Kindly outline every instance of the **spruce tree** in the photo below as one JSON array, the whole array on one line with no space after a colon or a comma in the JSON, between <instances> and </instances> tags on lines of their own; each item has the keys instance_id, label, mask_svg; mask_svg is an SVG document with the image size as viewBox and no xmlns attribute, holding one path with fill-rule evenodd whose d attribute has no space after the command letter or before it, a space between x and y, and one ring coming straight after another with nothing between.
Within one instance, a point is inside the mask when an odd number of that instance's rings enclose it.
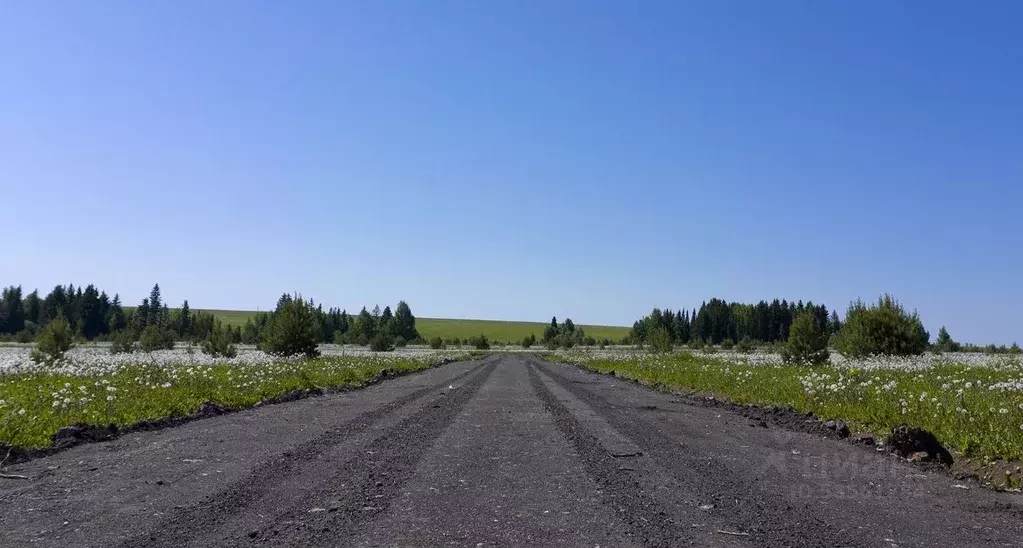
<instances>
[{"instance_id":1,"label":"spruce tree","mask_svg":"<svg viewBox=\"0 0 1023 548\"><path fill-rule=\"evenodd\" d=\"M115 332L123 330L127 327L126 317L118 294L115 294L107 314L107 321L109 332Z\"/></svg>"},{"instance_id":2,"label":"spruce tree","mask_svg":"<svg viewBox=\"0 0 1023 548\"><path fill-rule=\"evenodd\" d=\"M41 301L39 297L38 290L34 290L24 299L25 318L26 322L31 322L38 326L40 322L41 305Z\"/></svg>"},{"instance_id":3,"label":"spruce tree","mask_svg":"<svg viewBox=\"0 0 1023 548\"><path fill-rule=\"evenodd\" d=\"M827 346L828 340L827 336L819 327L812 309L806 309L798 313L793 322L790 330L788 339L782 353L783 360L788 363L793 363L807 365L819 365L827 362L829 357Z\"/></svg>"},{"instance_id":4,"label":"spruce tree","mask_svg":"<svg viewBox=\"0 0 1023 548\"><path fill-rule=\"evenodd\" d=\"M178 334L182 337L187 337L192 334L191 327L191 315L189 305L187 299L183 301L183 303L179 313L179 323L177 327ZM216 329L216 324L213 328Z\"/></svg>"},{"instance_id":5,"label":"spruce tree","mask_svg":"<svg viewBox=\"0 0 1023 548\"><path fill-rule=\"evenodd\" d=\"M13 334L22 331L25 327L25 316L24 305L22 299L22 288L19 286L11 286L3 290L0 300L0 333L8 333Z\"/></svg>"},{"instance_id":6,"label":"spruce tree","mask_svg":"<svg viewBox=\"0 0 1023 548\"><path fill-rule=\"evenodd\" d=\"M147 319L147 324L154 324L161 328L164 324L165 318L162 318L163 306L159 284L157 282L152 289L148 300L149 304L148 308L149 312Z\"/></svg>"},{"instance_id":7,"label":"spruce tree","mask_svg":"<svg viewBox=\"0 0 1023 548\"><path fill-rule=\"evenodd\" d=\"M952 340L944 324L940 329L934 344L935 348L941 351L950 351L952 346Z\"/></svg>"},{"instance_id":8,"label":"spruce tree","mask_svg":"<svg viewBox=\"0 0 1023 548\"><path fill-rule=\"evenodd\" d=\"M397 305L394 316L398 334L403 337L406 341L411 341L420 338L415 325L416 320L408 304L402 300Z\"/></svg>"}]
</instances>

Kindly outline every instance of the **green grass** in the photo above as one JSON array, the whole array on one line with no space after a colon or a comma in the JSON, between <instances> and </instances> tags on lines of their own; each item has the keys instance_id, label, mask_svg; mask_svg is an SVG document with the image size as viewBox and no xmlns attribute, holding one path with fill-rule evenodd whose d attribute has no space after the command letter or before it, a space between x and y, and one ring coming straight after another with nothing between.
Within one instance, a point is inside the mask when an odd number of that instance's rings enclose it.
<instances>
[{"instance_id":1,"label":"green grass","mask_svg":"<svg viewBox=\"0 0 1023 548\"><path fill-rule=\"evenodd\" d=\"M482 334L493 341L517 343L530 334L535 334L538 339L542 337L546 322L530 322L462 319L416 318L416 328L425 341L438 336L444 339L456 338L463 339ZM629 333L629 327L580 325L587 335L599 340L606 337L618 341ZM205 310L231 326L244 325L247 319L256 313L251 311Z\"/></svg>"},{"instance_id":2,"label":"green grass","mask_svg":"<svg viewBox=\"0 0 1023 548\"><path fill-rule=\"evenodd\" d=\"M242 311L228 310L204 309L203 311L213 314L217 318L221 319L225 324L232 327L239 326L244 326L248 318L252 317L257 313L254 311Z\"/></svg>"},{"instance_id":3,"label":"green grass","mask_svg":"<svg viewBox=\"0 0 1023 548\"><path fill-rule=\"evenodd\" d=\"M26 373L0 376L0 441L21 448L43 448L51 445L51 435L62 427L76 423L130 425L141 421L188 415L196 412L201 403L209 401L233 408L245 408L292 391L310 388L338 388L359 386L374 378L382 369L411 372L427 368L442 358L412 359L387 356L349 357L324 358L257 366L201 365L156 366L143 364L121 367L108 374L85 376L42 373Z\"/></svg>"},{"instance_id":4,"label":"green grass","mask_svg":"<svg viewBox=\"0 0 1023 548\"><path fill-rule=\"evenodd\" d=\"M990 368L944 362L922 371L882 369L868 370L842 369L829 366L815 367L737 364L714 358L683 353L665 356L637 356L613 358L588 358L562 354L559 359L577 362L590 369L648 383L663 389L693 391L727 397L738 403L764 406L783 405L827 419L836 418L846 420L853 428L884 436L895 426L901 424L915 425L931 431L946 446L968 456L1006 460L1023 458L1023 394L1019 385L1021 373L1019 365Z\"/></svg>"},{"instance_id":5,"label":"green grass","mask_svg":"<svg viewBox=\"0 0 1023 548\"><path fill-rule=\"evenodd\" d=\"M425 340L438 336L444 339L456 337L462 339L482 334L492 341L517 343L530 334L535 334L539 340L548 323L486 320L418 318L416 322L417 329ZM599 340L606 337L618 341L629 333L630 329L625 327L609 326L577 325L577 329L582 327L587 335Z\"/></svg>"}]
</instances>

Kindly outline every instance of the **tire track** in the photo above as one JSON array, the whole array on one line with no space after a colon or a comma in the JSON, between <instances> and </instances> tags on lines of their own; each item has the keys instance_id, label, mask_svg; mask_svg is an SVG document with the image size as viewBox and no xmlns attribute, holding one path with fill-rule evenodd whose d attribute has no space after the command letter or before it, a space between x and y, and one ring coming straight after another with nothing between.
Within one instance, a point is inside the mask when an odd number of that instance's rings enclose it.
<instances>
[{"instance_id":1,"label":"tire track","mask_svg":"<svg viewBox=\"0 0 1023 548\"><path fill-rule=\"evenodd\" d=\"M214 494L186 507L176 509L171 515L149 531L132 537L116 545L121 548L164 546L180 546L188 543L190 539L217 528L243 512L251 505L275 491L280 484L301 473L302 467L309 462L320 458L325 451L354 436L364 433L381 420L408 405L450 385L477 374L485 367L492 369L494 365L485 360L467 371L442 382L418 389L371 411L366 412L308 441L288 449L257 465L245 478Z\"/></svg>"},{"instance_id":2,"label":"tire track","mask_svg":"<svg viewBox=\"0 0 1023 548\"><path fill-rule=\"evenodd\" d=\"M701 458L691 454L684 459L676 458L681 446L660 433L655 420L633 410L620 408L599 395L565 378L545 365L543 373L564 390L590 407L619 432L625 433L667 472L691 488L705 500L715 501L715 509L723 514L728 521L742 527L755 546L857 546L862 544L852 540L847 533L822 520L807 507L791 503L776 494L768 493L712 456ZM544 366L539 362L532 361L532 367ZM686 451L699 450L687 446Z\"/></svg>"},{"instance_id":3,"label":"tire track","mask_svg":"<svg viewBox=\"0 0 1023 548\"><path fill-rule=\"evenodd\" d=\"M271 525L247 532L237 531L216 541L218 546L246 546L254 544L276 546L312 546L345 545L338 537L351 538L360 532L360 527L385 512L399 495L400 488L415 474L419 461L456 416L487 381L497 366L494 360L460 388L439 397L422 411L403 421L366 445L359 458L349 459L332 469L329 477L323 478L322 487L310 492L271 520Z\"/></svg>"},{"instance_id":4,"label":"tire track","mask_svg":"<svg viewBox=\"0 0 1023 548\"><path fill-rule=\"evenodd\" d=\"M532 362L528 367L528 374L533 389L553 418L556 427L575 448L587 472L602 489L601 496L603 502L618 514L632 537L647 546L662 547L671 547L688 544L691 539L690 525L678 523L668 510L642 488L640 483L627 474L623 474L619 462L603 445L599 439L585 429L572 414L544 384Z\"/></svg>"}]
</instances>

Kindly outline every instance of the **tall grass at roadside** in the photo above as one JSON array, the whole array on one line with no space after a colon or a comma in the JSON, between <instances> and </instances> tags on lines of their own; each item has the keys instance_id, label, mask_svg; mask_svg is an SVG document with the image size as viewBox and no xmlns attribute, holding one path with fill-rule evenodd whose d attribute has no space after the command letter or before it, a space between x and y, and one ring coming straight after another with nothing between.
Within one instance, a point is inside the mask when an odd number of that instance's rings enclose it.
<instances>
[{"instance_id":1,"label":"tall grass at roadside","mask_svg":"<svg viewBox=\"0 0 1023 548\"><path fill-rule=\"evenodd\" d=\"M812 412L823 418L841 418L858 429L884 436L893 426L904 423L919 426L932 432L947 446L965 455L993 459L1023 459L1023 368L1018 360L1008 360L986 367L939 361L926 369L857 368L855 361L839 366L753 365L686 353L648 356L591 356L570 353L553 356L563 361L574 362L599 372L613 372L620 377L646 382L665 389L690 391L727 397L738 403L765 406L776 405L789 406L801 412Z\"/></svg>"},{"instance_id":2,"label":"tall grass at roadside","mask_svg":"<svg viewBox=\"0 0 1023 548\"><path fill-rule=\"evenodd\" d=\"M314 388L342 388L363 385L385 369L397 372L411 372L427 368L446 357L438 356L417 359L386 356L348 356L244 366L223 364L205 365L186 364L178 365L134 364L117 367L112 371L88 376L37 371L0 375L0 442L23 448L41 448L50 446L52 434L64 426L76 423L129 425L137 422L193 414L203 402L213 402L230 408L245 408L292 391Z\"/></svg>"}]
</instances>

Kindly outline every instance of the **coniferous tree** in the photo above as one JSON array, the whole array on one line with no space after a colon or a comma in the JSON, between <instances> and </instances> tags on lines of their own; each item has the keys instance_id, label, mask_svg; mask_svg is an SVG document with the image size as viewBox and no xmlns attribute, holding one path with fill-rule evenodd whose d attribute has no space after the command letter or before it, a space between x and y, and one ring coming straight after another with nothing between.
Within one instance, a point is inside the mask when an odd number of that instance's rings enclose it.
<instances>
[{"instance_id":1,"label":"coniferous tree","mask_svg":"<svg viewBox=\"0 0 1023 548\"><path fill-rule=\"evenodd\" d=\"M178 320L176 330L179 335L184 338L189 336L192 334L191 323L191 313L187 299L182 302L183 303L178 315ZM215 325L213 329L217 329Z\"/></svg>"},{"instance_id":2,"label":"coniferous tree","mask_svg":"<svg viewBox=\"0 0 1023 548\"><path fill-rule=\"evenodd\" d=\"M40 325L41 301L39 297L38 290L34 290L24 299L25 318L26 322L31 322L36 326Z\"/></svg>"},{"instance_id":3,"label":"coniferous tree","mask_svg":"<svg viewBox=\"0 0 1023 548\"><path fill-rule=\"evenodd\" d=\"M828 329L829 335L834 335L840 330L842 325L837 313L837 311L832 310L828 324Z\"/></svg>"},{"instance_id":4,"label":"coniferous tree","mask_svg":"<svg viewBox=\"0 0 1023 548\"><path fill-rule=\"evenodd\" d=\"M132 328L135 332L140 334L150 323L151 309L148 297L144 298L141 304L135 309L134 320L134 324Z\"/></svg>"},{"instance_id":5,"label":"coniferous tree","mask_svg":"<svg viewBox=\"0 0 1023 548\"><path fill-rule=\"evenodd\" d=\"M315 311L311 306L298 295L293 298L286 296L279 300L277 308L271 316L261 335L260 348L270 354L282 356L292 356L301 354L311 357L318 356L317 344L321 335Z\"/></svg>"},{"instance_id":6,"label":"coniferous tree","mask_svg":"<svg viewBox=\"0 0 1023 548\"><path fill-rule=\"evenodd\" d=\"M384 310L378 319L380 332L384 333L384 336L393 341L394 337L397 336L396 329L394 323L394 316L389 306L386 306Z\"/></svg>"},{"instance_id":7,"label":"coniferous tree","mask_svg":"<svg viewBox=\"0 0 1023 548\"><path fill-rule=\"evenodd\" d=\"M65 287L58 285L43 299L40 314L40 324L46 324L52 321L60 315L63 314L67 304L67 300Z\"/></svg>"},{"instance_id":8,"label":"coniferous tree","mask_svg":"<svg viewBox=\"0 0 1023 548\"><path fill-rule=\"evenodd\" d=\"M99 294L94 286L91 284L86 287L78 307L78 312L79 316L76 323L79 330L83 337L87 339L92 339L104 333L106 327L105 322L100 305Z\"/></svg>"},{"instance_id":9,"label":"coniferous tree","mask_svg":"<svg viewBox=\"0 0 1023 548\"><path fill-rule=\"evenodd\" d=\"M116 332L124 330L127 326L126 316L121 304L120 299L118 294L115 294L107 314L107 323L109 332Z\"/></svg>"},{"instance_id":10,"label":"coniferous tree","mask_svg":"<svg viewBox=\"0 0 1023 548\"><path fill-rule=\"evenodd\" d=\"M162 312L163 303L162 301L160 288L157 282L152 289L149 298L149 304L150 314L149 323L153 323L159 325L162 323L162 318L159 317Z\"/></svg>"},{"instance_id":11,"label":"coniferous tree","mask_svg":"<svg viewBox=\"0 0 1023 548\"><path fill-rule=\"evenodd\" d=\"M879 298L877 304L868 305L858 300L850 304L843 327L836 338L836 347L842 354L852 357L858 357L870 355L882 355L897 356L921 354L927 348L929 336L916 312L909 313L903 307L900 302L888 293Z\"/></svg>"},{"instance_id":12,"label":"coniferous tree","mask_svg":"<svg viewBox=\"0 0 1023 548\"><path fill-rule=\"evenodd\" d=\"M398 334L403 337L406 341L412 341L420 338L415 325L416 320L408 304L403 300L398 303L396 308L394 317L397 328Z\"/></svg>"},{"instance_id":13,"label":"coniferous tree","mask_svg":"<svg viewBox=\"0 0 1023 548\"><path fill-rule=\"evenodd\" d=\"M376 334L377 330L376 324L372 315L363 307L360 312L356 321L355 338L354 343L364 345L369 343Z\"/></svg>"},{"instance_id":14,"label":"coniferous tree","mask_svg":"<svg viewBox=\"0 0 1023 548\"><path fill-rule=\"evenodd\" d=\"M791 327L791 332L782 353L783 358L785 362L807 365L816 365L826 363L829 357L827 346L827 335L820 329L814 311L805 308L798 313Z\"/></svg>"},{"instance_id":15,"label":"coniferous tree","mask_svg":"<svg viewBox=\"0 0 1023 548\"><path fill-rule=\"evenodd\" d=\"M558 323L556 317L552 317L551 323L545 329L543 335L542 342L546 344L556 339L560 332L559 330Z\"/></svg>"},{"instance_id":16,"label":"coniferous tree","mask_svg":"<svg viewBox=\"0 0 1023 548\"><path fill-rule=\"evenodd\" d=\"M0 301L0 333L8 333L12 334L17 333L25 329L25 316L24 305L22 299L22 288L19 286L11 286L4 289Z\"/></svg>"},{"instance_id":17,"label":"coniferous tree","mask_svg":"<svg viewBox=\"0 0 1023 548\"><path fill-rule=\"evenodd\" d=\"M934 344L936 349L947 352L952 350L953 341L944 324L940 329Z\"/></svg>"}]
</instances>

